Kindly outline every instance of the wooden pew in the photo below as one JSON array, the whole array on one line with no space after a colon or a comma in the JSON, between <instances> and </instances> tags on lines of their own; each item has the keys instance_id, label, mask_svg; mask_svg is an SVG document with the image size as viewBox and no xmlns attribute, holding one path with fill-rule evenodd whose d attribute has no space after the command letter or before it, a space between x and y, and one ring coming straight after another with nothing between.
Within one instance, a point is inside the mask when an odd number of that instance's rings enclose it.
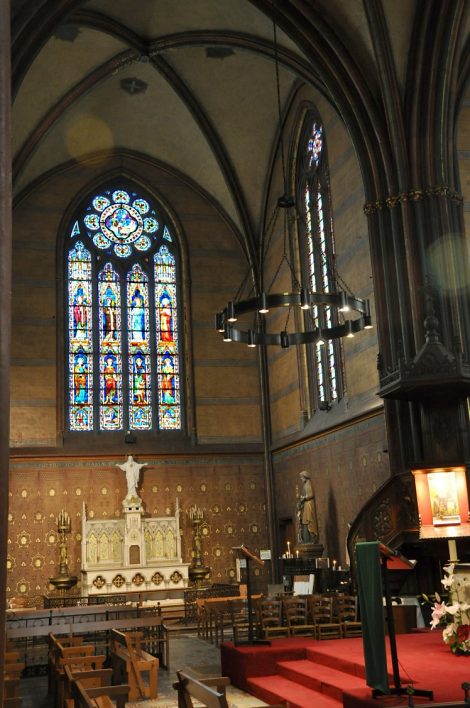
<instances>
[{"instance_id":1,"label":"wooden pew","mask_svg":"<svg viewBox=\"0 0 470 708\"><path fill-rule=\"evenodd\" d=\"M158 656L160 664L163 668L169 669L169 633L163 617L153 612L149 614L144 610L143 616L133 617L125 617L127 608L118 607L108 610L113 616L108 618L106 611L97 610L93 607L79 607L56 610L50 610L45 617L43 612L39 621L29 626L7 626L7 635L10 640L21 642L25 647L24 655L28 666L27 649L29 643L47 641L50 634L60 638L61 642L76 640L82 641L82 635L87 635L95 638L100 637L106 644L111 629L118 629L123 631L144 630L146 634L145 639L148 652ZM92 621L79 621L87 617L87 613L95 614L103 619ZM49 692L54 693L54 686L49 686ZM36 622L33 616L30 622Z\"/></svg>"},{"instance_id":2,"label":"wooden pew","mask_svg":"<svg viewBox=\"0 0 470 708\"><path fill-rule=\"evenodd\" d=\"M74 690L73 683L80 680L81 685L87 690L90 688L95 688L111 686L112 676L112 669L108 668L104 668L88 670L78 670L74 668L69 664L65 664L64 669L64 690L63 695L65 708L75 708Z\"/></svg>"},{"instance_id":3,"label":"wooden pew","mask_svg":"<svg viewBox=\"0 0 470 708\"><path fill-rule=\"evenodd\" d=\"M177 672L178 681L172 686L178 691L178 708L194 708L193 700L197 701L207 708L229 708L225 693L225 687L230 684L230 679L226 677L196 678L191 670ZM285 704L276 704L273 708L285 708Z\"/></svg>"},{"instance_id":4,"label":"wooden pew","mask_svg":"<svg viewBox=\"0 0 470 708\"><path fill-rule=\"evenodd\" d=\"M56 690L56 678L57 666L59 661L60 651L60 647L67 647L78 646L82 644L83 638L78 636L76 637L61 637L60 642L55 634L48 632L48 695L55 694Z\"/></svg>"},{"instance_id":5,"label":"wooden pew","mask_svg":"<svg viewBox=\"0 0 470 708\"><path fill-rule=\"evenodd\" d=\"M19 692L20 684L20 679L10 679L4 678L4 695L2 704L3 708L21 708L22 703L22 699Z\"/></svg>"},{"instance_id":6,"label":"wooden pew","mask_svg":"<svg viewBox=\"0 0 470 708\"><path fill-rule=\"evenodd\" d=\"M110 636L111 650L111 659L113 670L113 683L119 683L124 682L129 683L129 700L133 701L139 698L157 698L157 675L159 663L158 659L145 651L141 648L142 632L134 632L124 633L113 629ZM148 673L148 687L143 684L143 673Z\"/></svg>"},{"instance_id":7,"label":"wooden pew","mask_svg":"<svg viewBox=\"0 0 470 708\"><path fill-rule=\"evenodd\" d=\"M20 685L21 674L25 666L24 662L19 662L20 653L15 651L5 651L4 676L4 695L2 705L6 708L18 708L21 706Z\"/></svg>"},{"instance_id":8,"label":"wooden pew","mask_svg":"<svg viewBox=\"0 0 470 708\"><path fill-rule=\"evenodd\" d=\"M95 646L78 643L72 643L70 646L68 641L65 645L52 634L49 634L49 671L52 677L51 684L54 688L55 698L55 703L58 708L63 708L64 704L65 676L65 666L69 665L71 669L81 670L102 669L106 659L106 655L95 655Z\"/></svg>"},{"instance_id":9,"label":"wooden pew","mask_svg":"<svg viewBox=\"0 0 470 708\"><path fill-rule=\"evenodd\" d=\"M129 699L129 685L106 686L91 688L87 688L79 681L74 681L72 685L72 695L71 700L74 700L73 708L124 708Z\"/></svg>"}]
</instances>

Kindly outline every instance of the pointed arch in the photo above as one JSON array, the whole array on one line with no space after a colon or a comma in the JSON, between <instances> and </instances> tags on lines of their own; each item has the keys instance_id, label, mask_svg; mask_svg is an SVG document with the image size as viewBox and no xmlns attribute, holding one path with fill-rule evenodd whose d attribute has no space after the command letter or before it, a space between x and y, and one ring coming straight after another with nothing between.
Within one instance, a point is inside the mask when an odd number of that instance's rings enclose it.
<instances>
[{"instance_id":1,"label":"pointed arch","mask_svg":"<svg viewBox=\"0 0 470 708\"><path fill-rule=\"evenodd\" d=\"M312 109L307 112L304 118L298 146L296 183L296 197L299 219L299 250L301 255L305 281L313 292L333 292L337 289L334 264L335 250L331 206L330 185L325 130L319 115ZM309 367L312 409L321 409L342 397L342 358L340 340L320 339L309 351ZM335 308L315 306L305 314L305 327L310 328L330 328L337 324Z\"/></svg>"},{"instance_id":2,"label":"pointed arch","mask_svg":"<svg viewBox=\"0 0 470 708\"><path fill-rule=\"evenodd\" d=\"M65 238L65 264L67 287L66 357L68 362L66 389L66 424L69 432L91 432L108 433L122 430L145 432L182 429L180 378L181 358L179 330L179 250L172 235L173 228L162 208L141 188L122 180L115 180L83 198L70 221Z\"/></svg>"}]
</instances>

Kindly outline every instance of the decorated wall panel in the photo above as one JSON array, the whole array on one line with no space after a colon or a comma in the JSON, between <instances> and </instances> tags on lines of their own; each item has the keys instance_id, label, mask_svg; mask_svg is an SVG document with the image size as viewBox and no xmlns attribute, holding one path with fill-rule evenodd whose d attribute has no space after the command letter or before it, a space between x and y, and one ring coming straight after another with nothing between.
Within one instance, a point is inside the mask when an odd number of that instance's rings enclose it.
<instances>
[{"instance_id":1,"label":"decorated wall panel","mask_svg":"<svg viewBox=\"0 0 470 708\"><path fill-rule=\"evenodd\" d=\"M348 524L353 521L363 505L390 474L384 418L382 414L376 414L355 423L315 437L275 455L274 461L277 498L277 514L282 521L292 520L291 537L282 540L295 543L294 532L297 497L302 489L299 473L305 469L309 474L314 488L320 533L320 542L325 546L324 554L342 564L346 562L345 549Z\"/></svg>"},{"instance_id":2,"label":"decorated wall panel","mask_svg":"<svg viewBox=\"0 0 470 708\"><path fill-rule=\"evenodd\" d=\"M122 501L126 494L125 474L114 465L123 461L123 455L118 457L94 458L29 459L17 457L11 460L10 475L8 558L8 596L47 594L52 591L47 580L57 574L58 554L56 516L64 508L71 517L71 532L67 540L71 572L79 576L81 564L81 538L83 502L87 505L89 519L105 519L122 518ZM148 515L158 517L172 517L177 496L182 511L180 521L183 562L191 563L193 555L192 539L193 529L188 510L195 504L203 510L202 541L204 564L212 569L212 582L228 582L236 578L235 561L231 548L243 543L256 552L267 547L267 524L264 500L265 492L261 460L256 456L162 458L140 455L137 459L147 463L141 477L139 492ZM268 572L267 568L256 571L255 584L267 583ZM163 540L148 538L149 550L157 554Z\"/></svg>"}]
</instances>

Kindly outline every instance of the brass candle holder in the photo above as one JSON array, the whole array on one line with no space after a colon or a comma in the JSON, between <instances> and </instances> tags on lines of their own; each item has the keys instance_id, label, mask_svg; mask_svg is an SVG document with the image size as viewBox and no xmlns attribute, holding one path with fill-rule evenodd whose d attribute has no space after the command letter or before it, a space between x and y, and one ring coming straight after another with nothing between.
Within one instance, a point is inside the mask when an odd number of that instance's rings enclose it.
<instances>
[{"instance_id":1,"label":"brass candle holder","mask_svg":"<svg viewBox=\"0 0 470 708\"><path fill-rule=\"evenodd\" d=\"M189 579L198 586L201 586L206 578L210 573L210 568L204 565L202 547L202 538L201 527L204 521L204 511L195 505L188 510L188 514L193 526L193 562L188 571Z\"/></svg>"},{"instance_id":2,"label":"brass candle holder","mask_svg":"<svg viewBox=\"0 0 470 708\"><path fill-rule=\"evenodd\" d=\"M59 575L53 578L49 578L49 582L58 590L64 593L76 585L77 581L77 576L73 576L69 574L69 563L67 551L66 537L71 531L71 520L69 514L62 509L57 518L57 529L59 536Z\"/></svg>"}]
</instances>

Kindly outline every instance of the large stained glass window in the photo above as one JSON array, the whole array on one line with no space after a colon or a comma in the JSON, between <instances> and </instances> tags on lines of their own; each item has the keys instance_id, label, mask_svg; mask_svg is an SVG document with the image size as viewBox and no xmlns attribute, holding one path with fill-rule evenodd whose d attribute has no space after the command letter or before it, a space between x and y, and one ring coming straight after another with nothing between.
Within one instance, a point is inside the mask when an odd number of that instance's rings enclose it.
<instances>
[{"instance_id":1,"label":"large stained glass window","mask_svg":"<svg viewBox=\"0 0 470 708\"><path fill-rule=\"evenodd\" d=\"M333 292L336 287L334 275L334 243L330 204L329 178L323 125L313 114L309 114L306 121L300 146L298 184L301 218L300 236L301 240L300 247L307 279L312 290L318 292ZM313 384L313 404L317 409L339 398L341 393L341 352L339 340L318 341L310 353ZM331 307L314 307L306 316L306 327L333 327L335 314Z\"/></svg>"},{"instance_id":2,"label":"large stained glass window","mask_svg":"<svg viewBox=\"0 0 470 708\"><path fill-rule=\"evenodd\" d=\"M86 432L180 430L182 425L180 386L180 352L178 332L178 255L169 224L148 197L127 187L117 186L91 195L74 219L66 242L67 314L67 421L70 432Z\"/></svg>"}]
</instances>

